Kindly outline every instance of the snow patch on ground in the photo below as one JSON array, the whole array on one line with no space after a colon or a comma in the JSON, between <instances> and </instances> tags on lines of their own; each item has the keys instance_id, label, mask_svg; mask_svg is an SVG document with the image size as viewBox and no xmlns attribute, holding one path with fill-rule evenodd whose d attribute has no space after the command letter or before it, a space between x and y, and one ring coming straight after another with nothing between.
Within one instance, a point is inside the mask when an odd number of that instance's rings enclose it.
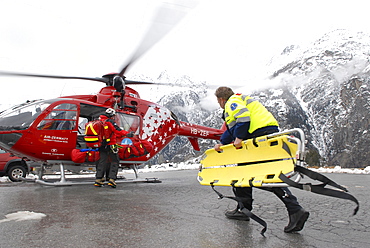
<instances>
[{"instance_id":1,"label":"snow patch on ground","mask_svg":"<svg viewBox=\"0 0 370 248\"><path fill-rule=\"evenodd\" d=\"M12 213L5 215L5 219L0 220L0 224L2 222L12 221L16 221L33 220L39 220L46 216L45 214L41 213L37 213L30 211L17 211L19 212Z\"/></svg>"}]
</instances>

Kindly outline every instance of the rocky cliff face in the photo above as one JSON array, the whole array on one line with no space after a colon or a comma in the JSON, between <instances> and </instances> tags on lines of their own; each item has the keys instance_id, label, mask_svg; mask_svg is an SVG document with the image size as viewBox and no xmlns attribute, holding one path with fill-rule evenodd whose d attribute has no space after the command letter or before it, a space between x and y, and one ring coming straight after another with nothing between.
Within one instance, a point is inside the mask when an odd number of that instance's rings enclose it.
<instances>
[{"instance_id":1,"label":"rocky cliff face","mask_svg":"<svg viewBox=\"0 0 370 248\"><path fill-rule=\"evenodd\" d=\"M310 162L317 164L333 166L338 165L345 167L364 167L370 165L370 150L368 146L370 139L370 85L369 81L370 73L369 55L370 51L370 36L363 33L351 33L344 30L337 30L326 35L315 42L310 47L302 48L291 46L286 48L281 55L274 57L268 67L270 79L276 85L272 88L255 92L251 95L260 100L277 118L282 129L298 127L304 129L308 142L307 146L311 156L317 157ZM193 82L187 77L176 81L181 85L183 80L187 85L197 85L189 89L183 90L164 97L158 102L173 111L181 120L217 128L221 127L220 110L212 111L201 108L199 103L206 95L206 85ZM167 160L177 162L199 156L199 153L194 152L186 138L177 137L154 161L161 162ZM213 146L214 141L201 140L202 151Z\"/></svg>"}]
</instances>

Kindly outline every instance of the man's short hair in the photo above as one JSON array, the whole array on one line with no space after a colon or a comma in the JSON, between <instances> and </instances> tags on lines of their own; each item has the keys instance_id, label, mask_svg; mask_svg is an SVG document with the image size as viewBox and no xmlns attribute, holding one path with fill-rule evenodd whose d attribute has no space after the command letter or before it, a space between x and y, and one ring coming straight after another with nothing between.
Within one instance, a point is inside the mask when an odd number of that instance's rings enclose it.
<instances>
[{"instance_id":1,"label":"man's short hair","mask_svg":"<svg viewBox=\"0 0 370 248\"><path fill-rule=\"evenodd\" d=\"M220 87L216 90L215 95L218 99L219 98L227 100L234 94L233 90L231 88L222 86L223 87Z\"/></svg>"}]
</instances>

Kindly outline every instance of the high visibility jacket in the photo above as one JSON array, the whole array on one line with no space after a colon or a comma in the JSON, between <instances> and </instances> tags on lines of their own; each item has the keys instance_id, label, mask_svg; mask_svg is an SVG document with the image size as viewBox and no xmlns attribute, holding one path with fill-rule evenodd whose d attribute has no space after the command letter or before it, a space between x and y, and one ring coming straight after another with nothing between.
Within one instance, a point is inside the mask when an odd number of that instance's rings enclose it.
<instances>
[{"instance_id":1,"label":"high visibility jacket","mask_svg":"<svg viewBox=\"0 0 370 248\"><path fill-rule=\"evenodd\" d=\"M84 139L86 143L87 147L98 148L101 146L103 139L103 135L100 135L104 133L103 122L99 120L93 120L95 121L88 122L86 125L85 130L85 134Z\"/></svg>"},{"instance_id":2,"label":"high visibility jacket","mask_svg":"<svg viewBox=\"0 0 370 248\"><path fill-rule=\"evenodd\" d=\"M225 104L224 113L225 122L230 129L239 123L249 123L249 128L248 132L252 133L258 129L269 126L278 126L278 122L270 112L258 101L254 99L249 96L240 94L233 94L228 100Z\"/></svg>"}]
</instances>

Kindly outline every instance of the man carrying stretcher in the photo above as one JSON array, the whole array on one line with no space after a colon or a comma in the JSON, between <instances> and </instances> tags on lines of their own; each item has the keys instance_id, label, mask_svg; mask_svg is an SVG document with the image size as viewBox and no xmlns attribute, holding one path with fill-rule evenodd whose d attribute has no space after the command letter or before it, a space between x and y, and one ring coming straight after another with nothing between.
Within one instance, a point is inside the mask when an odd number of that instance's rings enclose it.
<instances>
[{"instance_id":1,"label":"man carrying stretcher","mask_svg":"<svg viewBox=\"0 0 370 248\"><path fill-rule=\"evenodd\" d=\"M243 140L249 139L277 132L279 131L278 122L270 112L258 101L246 95L239 94L235 94L231 88L227 87L219 87L215 93L220 107L224 109L223 116L227 129L222 135L220 140L221 144L216 144L214 148L217 151L222 151L221 146L232 143L237 148L241 148ZM301 231L310 214L300 206L296 198L287 187L272 187L268 188L264 187L260 189L272 192L284 203L289 215L289 224L284 228L284 232L288 233ZM235 187L235 196L241 198L244 207L250 211L252 210L252 187ZM225 211L226 218L241 220L249 220L249 217L244 214L238 205L234 210Z\"/></svg>"}]
</instances>

